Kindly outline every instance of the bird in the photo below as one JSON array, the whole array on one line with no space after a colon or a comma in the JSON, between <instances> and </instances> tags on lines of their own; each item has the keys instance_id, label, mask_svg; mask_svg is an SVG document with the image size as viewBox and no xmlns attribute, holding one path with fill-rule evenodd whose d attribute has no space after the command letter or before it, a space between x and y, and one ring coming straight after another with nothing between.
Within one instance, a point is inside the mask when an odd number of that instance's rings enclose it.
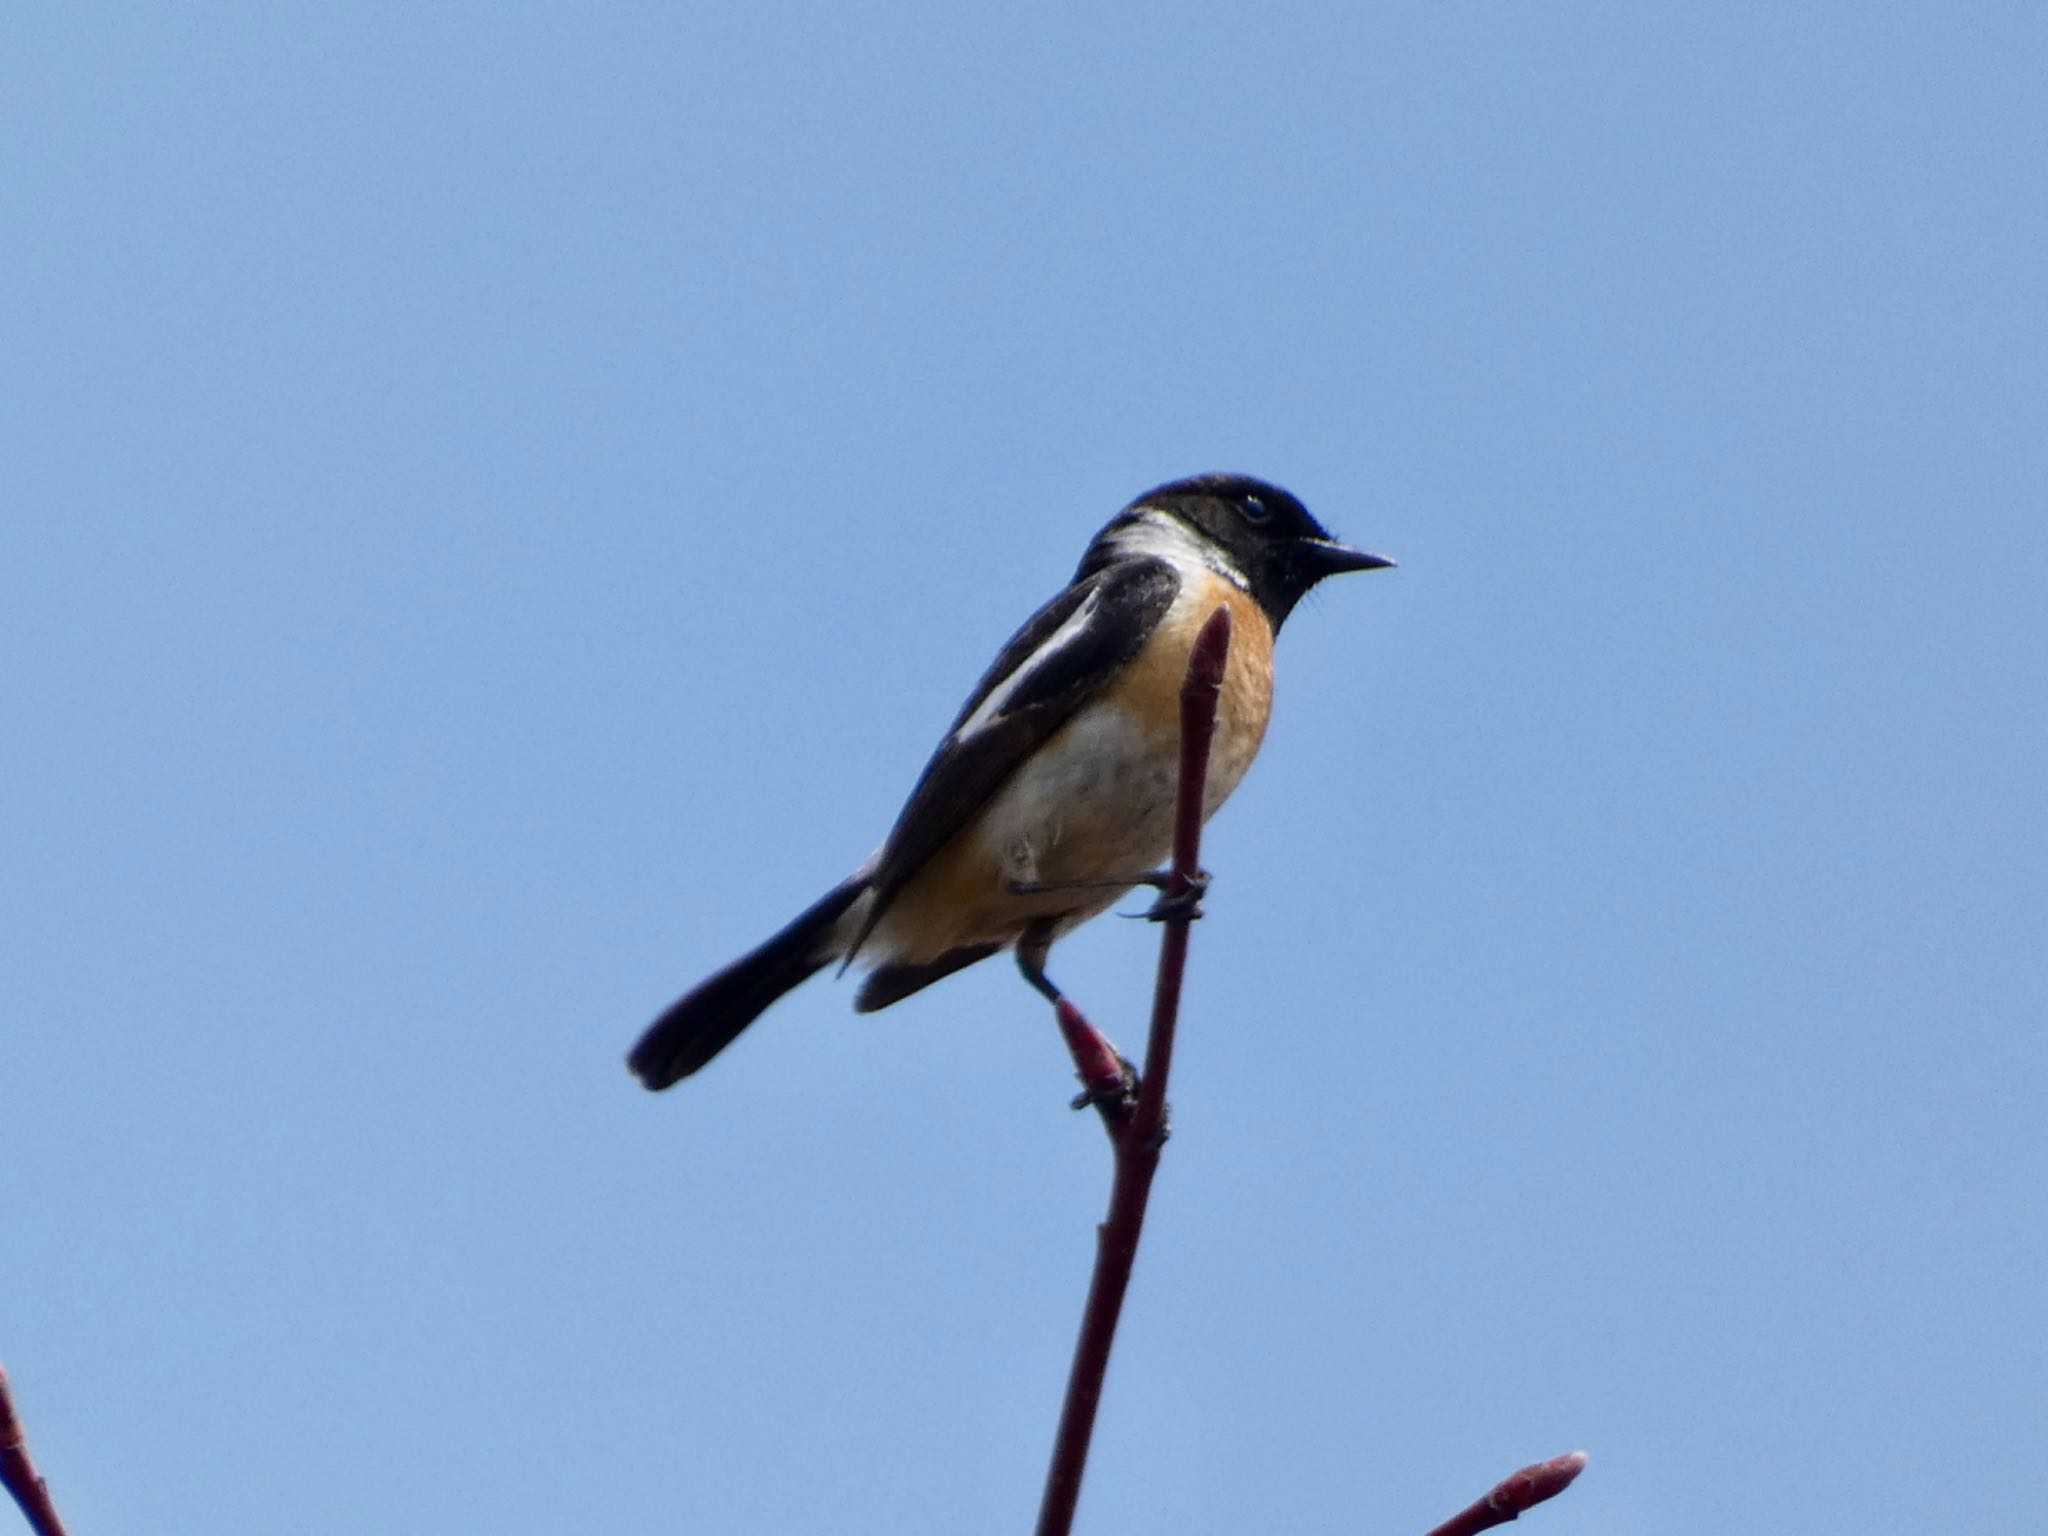
<instances>
[{"instance_id":1,"label":"bird","mask_svg":"<svg viewBox=\"0 0 2048 1536\"><path fill-rule=\"evenodd\" d=\"M1292 493L1249 475L1217 472L1175 480L1136 497L1093 536L1070 583L1017 630L967 697L876 854L773 935L684 994L648 1027L628 1055L629 1069L648 1090L663 1090L704 1068L776 1000L827 966L867 968L853 1006L862 1013L883 1009L968 966L1010 948L1025 979L1055 1003L1061 995L1044 970L1052 943L1150 879L1170 853L1179 770L1179 696L1195 636L1218 607L1230 610L1232 629L1202 810L1206 820L1236 788L1260 748L1271 711L1273 639L1299 600L1326 576L1391 567L1393 560L1338 542Z\"/></svg>"}]
</instances>

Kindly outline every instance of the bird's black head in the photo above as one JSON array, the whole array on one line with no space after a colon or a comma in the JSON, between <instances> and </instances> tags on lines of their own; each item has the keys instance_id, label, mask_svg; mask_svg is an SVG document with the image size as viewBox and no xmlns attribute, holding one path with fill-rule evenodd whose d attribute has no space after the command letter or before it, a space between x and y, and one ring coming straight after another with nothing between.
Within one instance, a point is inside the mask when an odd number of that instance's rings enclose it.
<instances>
[{"instance_id":1,"label":"bird's black head","mask_svg":"<svg viewBox=\"0 0 2048 1536\"><path fill-rule=\"evenodd\" d=\"M1387 568L1395 562L1337 542L1296 497L1274 485L1243 474L1206 474L1169 483L1138 497L1111 523L1097 542L1134 551L1145 546L1148 530L1169 534L1176 525L1195 536L1193 547L1220 557L1220 564L1239 576L1277 630L1302 596L1324 577L1347 571Z\"/></svg>"}]
</instances>

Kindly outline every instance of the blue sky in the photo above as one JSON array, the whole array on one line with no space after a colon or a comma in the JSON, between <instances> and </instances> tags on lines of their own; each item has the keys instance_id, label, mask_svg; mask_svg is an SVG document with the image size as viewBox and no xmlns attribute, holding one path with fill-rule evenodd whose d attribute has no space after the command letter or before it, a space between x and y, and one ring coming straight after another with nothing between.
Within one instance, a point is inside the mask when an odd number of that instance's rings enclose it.
<instances>
[{"instance_id":1,"label":"blue sky","mask_svg":"<svg viewBox=\"0 0 2048 1536\"><path fill-rule=\"evenodd\" d=\"M0 1017L0 1339L46 1471L79 1531L962 1531L1024 1528L1034 1509L1109 1171L1042 1006L994 964L871 1019L823 979L790 998L700 1079L649 1097L620 1058L652 1013L833 882L876 843L966 685L1123 500L1166 477L1218 467L1266 474L1400 570L1333 583L1289 623L1267 753L1210 833L1211 915L1196 934L1167 1156L1103 1412L1081 1530L1424 1530L1520 1463L1584 1445L1592 1468L1542 1525L1572 1533L2024 1529L2048 1432L2048 708L2048 26L2029 5L1488 5L1379 6L13 7L0 27ZM1127 1046L1140 1039L1156 935L1107 918L1061 948L1055 974Z\"/></svg>"}]
</instances>

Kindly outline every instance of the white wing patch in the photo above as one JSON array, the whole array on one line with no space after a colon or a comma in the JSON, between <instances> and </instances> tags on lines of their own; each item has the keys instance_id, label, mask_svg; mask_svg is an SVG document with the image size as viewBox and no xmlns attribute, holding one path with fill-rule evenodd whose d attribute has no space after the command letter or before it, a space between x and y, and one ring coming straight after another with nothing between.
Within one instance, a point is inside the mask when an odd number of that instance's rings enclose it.
<instances>
[{"instance_id":1,"label":"white wing patch","mask_svg":"<svg viewBox=\"0 0 2048 1536\"><path fill-rule=\"evenodd\" d=\"M1086 632L1097 608L1100 588L1090 591L1076 611L1064 621L1044 643L990 690L981 702L955 732L952 739L958 741L971 737L999 717L1025 681L1053 655L1072 644Z\"/></svg>"}]
</instances>

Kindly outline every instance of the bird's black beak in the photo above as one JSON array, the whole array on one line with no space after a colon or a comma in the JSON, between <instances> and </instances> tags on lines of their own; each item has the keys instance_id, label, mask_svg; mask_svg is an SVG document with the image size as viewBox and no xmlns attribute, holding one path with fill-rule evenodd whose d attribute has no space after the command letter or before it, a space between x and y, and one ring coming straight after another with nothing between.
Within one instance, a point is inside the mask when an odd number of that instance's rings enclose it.
<instances>
[{"instance_id":1,"label":"bird's black beak","mask_svg":"<svg viewBox=\"0 0 2048 1536\"><path fill-rule=\"evenodd\" d=\"M1319 577L1341 573L1395 567L1395 561L1390 558L1360 550L1331 540L1313 540L1305 543L1304 550L1308 564L1317 572Z\"/></svg>"}]
</instances>

